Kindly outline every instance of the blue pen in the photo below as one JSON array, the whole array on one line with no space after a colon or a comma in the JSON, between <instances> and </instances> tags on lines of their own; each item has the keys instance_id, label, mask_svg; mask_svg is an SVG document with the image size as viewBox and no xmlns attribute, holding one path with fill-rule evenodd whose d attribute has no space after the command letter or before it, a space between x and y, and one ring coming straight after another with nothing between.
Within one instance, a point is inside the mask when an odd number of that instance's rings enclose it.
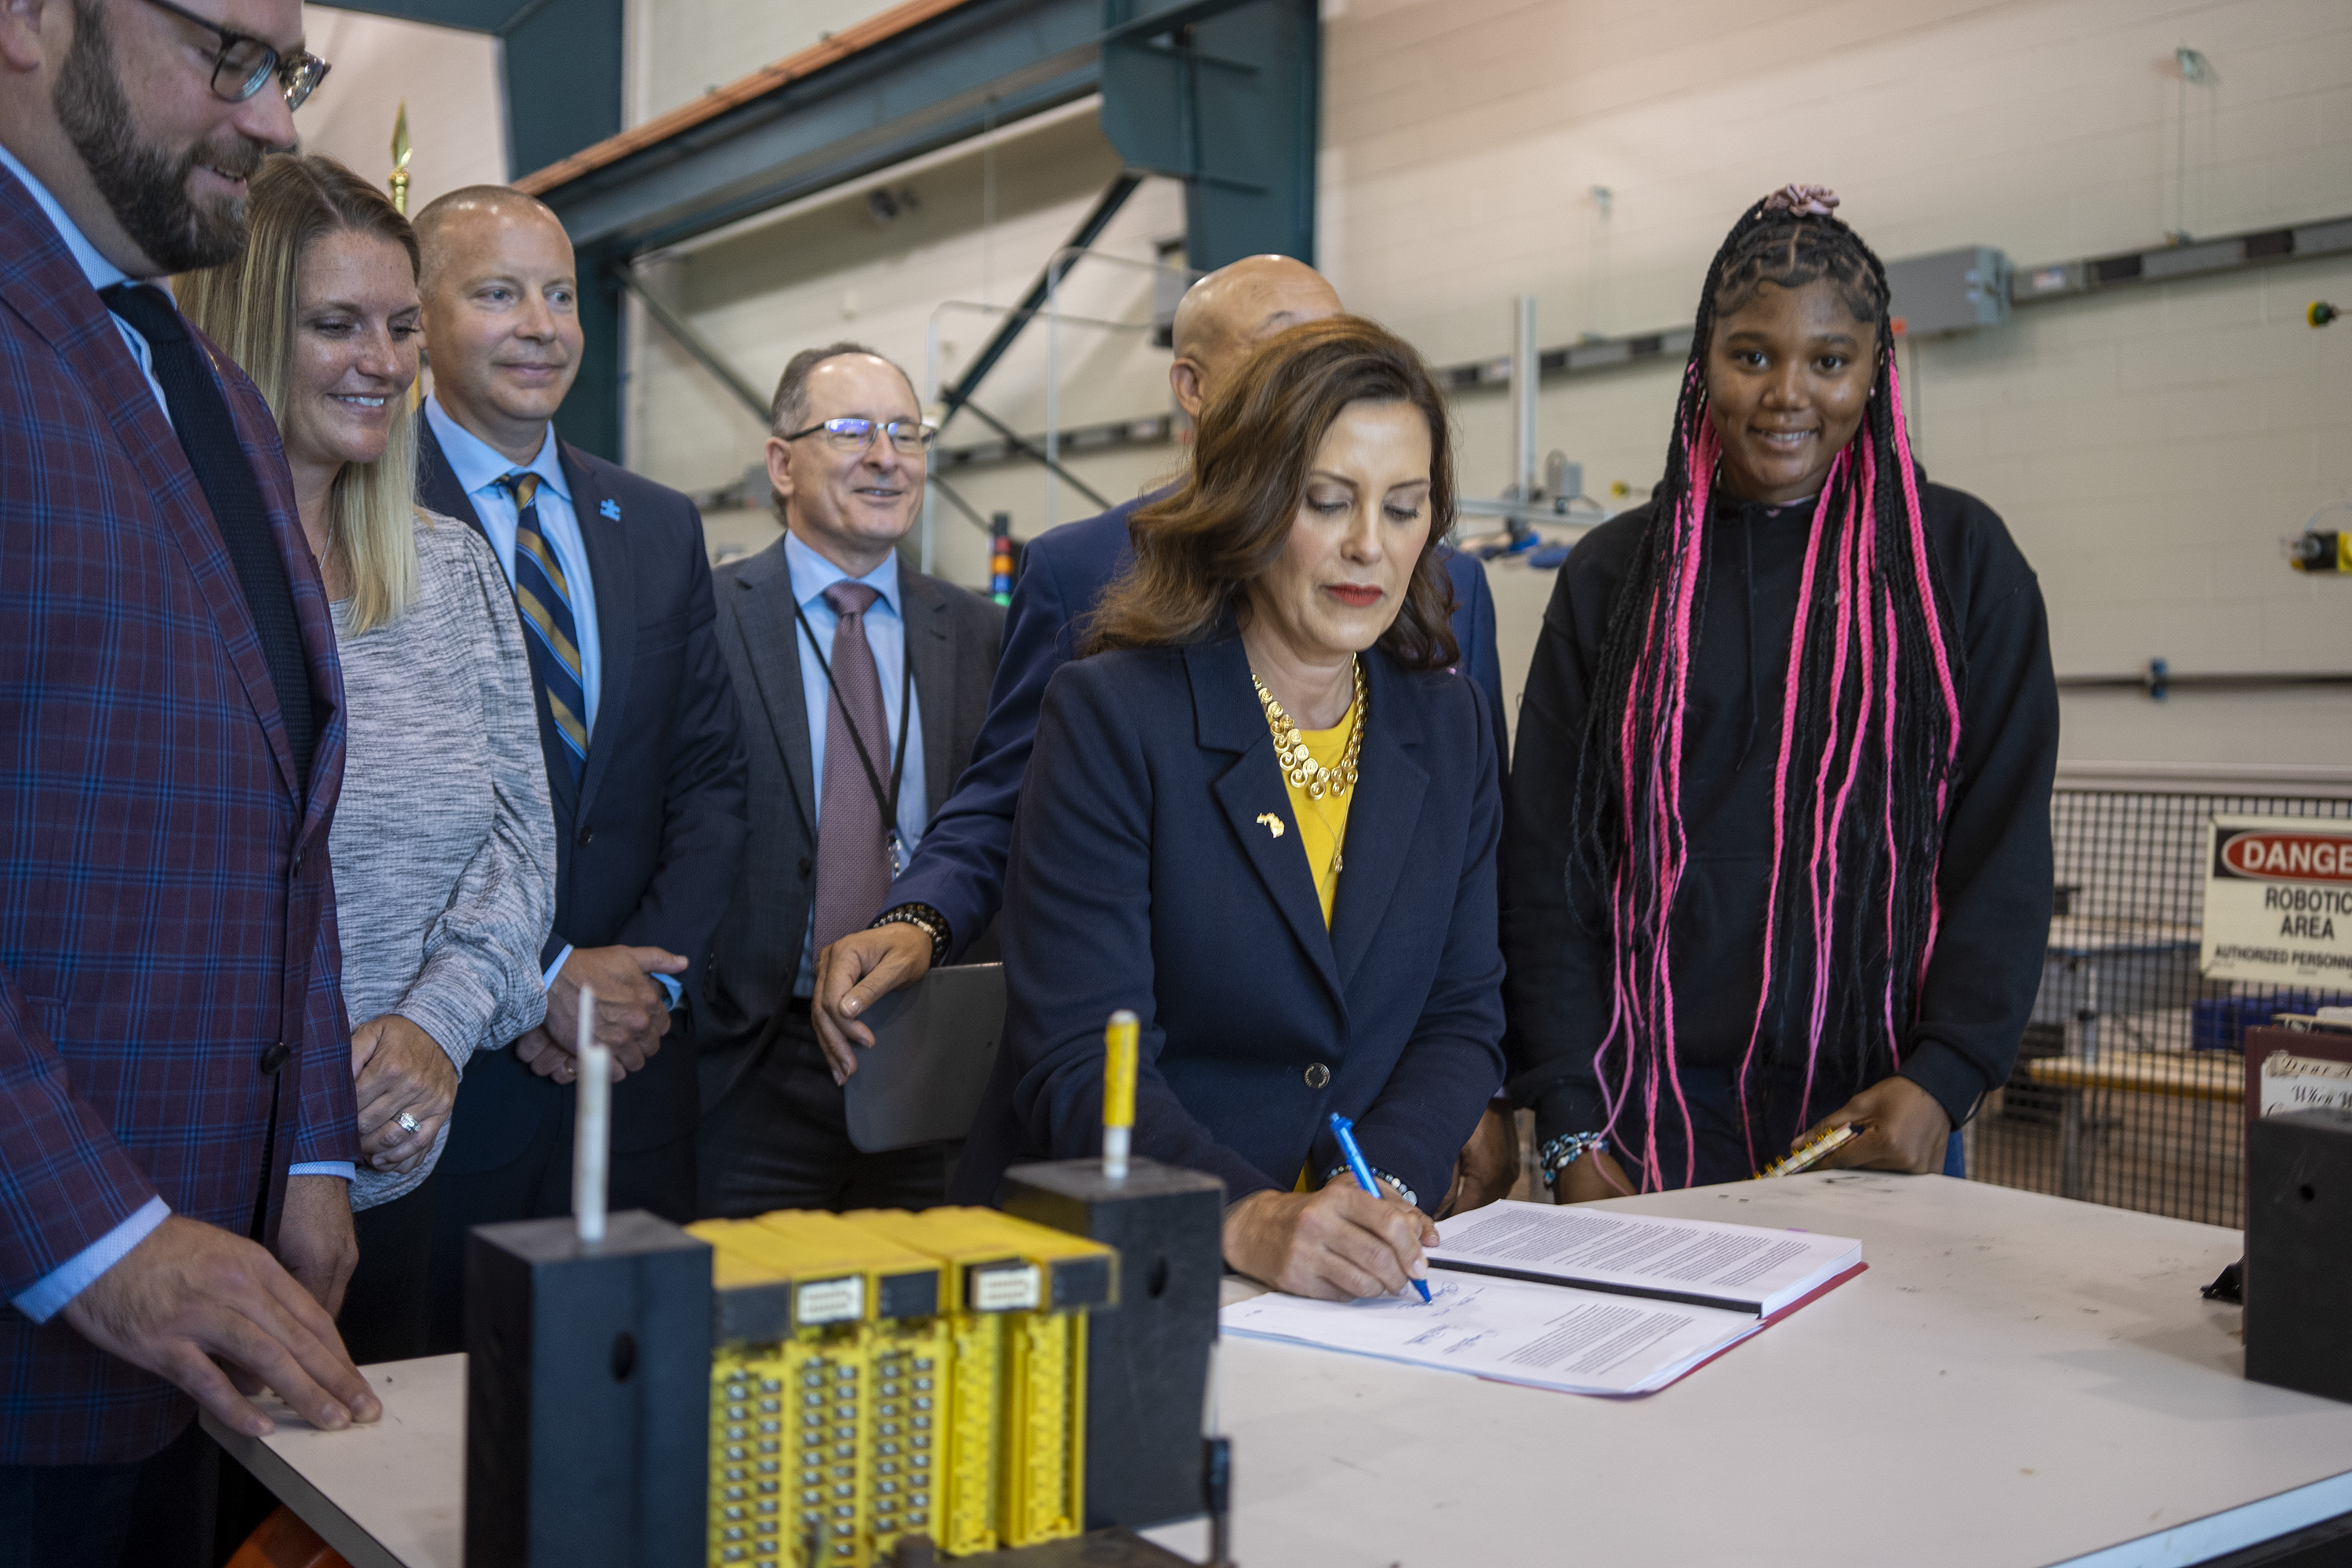
<instances>
[{"instance_id":1,"label":"blue pen","mask_svg":"<svg viewBox=\"0 0 2352 1568\"><path fill-rule=\"evenodd\" d=\"M1351 1120L1333 1111L1329 1116L1329 1124L1343 1157L1360 1185L1365 1192L1376 1197L1385 1195L1355 1138ZM1424 1279L1412 1279L1412 1283L1424 1304L1432 1301L1431 1293Z\"/></svg>"}]
</instances>

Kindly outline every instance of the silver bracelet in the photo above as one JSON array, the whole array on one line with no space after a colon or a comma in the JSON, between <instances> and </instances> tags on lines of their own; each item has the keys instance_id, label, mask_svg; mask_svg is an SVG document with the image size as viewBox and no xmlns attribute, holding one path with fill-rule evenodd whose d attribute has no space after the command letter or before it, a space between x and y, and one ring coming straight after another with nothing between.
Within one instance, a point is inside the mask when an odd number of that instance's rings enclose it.
<instances>
[{"instance_id":1,"label":"silver bracelet","mask_svg":"<svg viewBox=\"0 0 2352 1568\"><path fill-rule=\"evenodd\" d=\"M1559 1173L1589 1152L1601 1153L1609 1152L1605 1135L1596 1131L1559 1135L1546 1142L1538 1151L1537 1163L1545 1185L1549 1188L1555 1187Z\"/></svg>"}]
</instances>

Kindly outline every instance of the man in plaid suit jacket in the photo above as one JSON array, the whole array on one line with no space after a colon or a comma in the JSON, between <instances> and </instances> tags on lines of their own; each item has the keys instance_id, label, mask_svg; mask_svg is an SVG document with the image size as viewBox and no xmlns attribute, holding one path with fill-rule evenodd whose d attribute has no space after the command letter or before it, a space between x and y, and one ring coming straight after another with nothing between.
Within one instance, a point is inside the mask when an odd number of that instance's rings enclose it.
<instances>
[{"instance_id":1,"label":"man in plaid suit jacket","mask_svg":"<svg viewBox=\"0 0 2352 1568\"><path fill-rule=\"evenodd\" d=\"M301 26L298 0L193 0L222 14L219 29L144 3L53 4L0 10L0 1289L14 1310L0 1313L0 1562L192 1562L208 1489L192 1399L247 1432L268 1426L230 1383L268 1384L319 1425L373 1419L377 1404L344 1354L331 1316L354 1258L345 1187L358 1147L327 842L342 763L341 691L327 605L268 407L244 375L182 324L164 293L115 289L224 259L242 245L244 182L268 146L290 143ZM192 439L200 415L234 437L251 479L223 480L225 440Z\"/></svg>"}]
</instances>

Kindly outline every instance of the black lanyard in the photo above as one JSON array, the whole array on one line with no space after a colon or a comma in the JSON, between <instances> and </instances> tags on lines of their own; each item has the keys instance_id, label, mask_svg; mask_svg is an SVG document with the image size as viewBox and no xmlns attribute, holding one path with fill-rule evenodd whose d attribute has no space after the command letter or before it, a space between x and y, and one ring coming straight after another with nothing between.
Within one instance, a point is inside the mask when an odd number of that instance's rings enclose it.
<instances>
[{"instance_id":1,"label":"black lanyard","mask_svg":"<svg viewBox=\"0 0 2352 1568\"><path fill-rule=\"evenodd\" d=\"M887 794L853 717L849 715L825 656L798 599L793 605L800 629L807 637L856 750L877 804L881 810L890 855L893 879L903 868L902 847L898 826L898 806L902 781L908 735L910 726L911 659L902 639L901 660L902 673L899 730Z\"/></svg>"}]
</instances>

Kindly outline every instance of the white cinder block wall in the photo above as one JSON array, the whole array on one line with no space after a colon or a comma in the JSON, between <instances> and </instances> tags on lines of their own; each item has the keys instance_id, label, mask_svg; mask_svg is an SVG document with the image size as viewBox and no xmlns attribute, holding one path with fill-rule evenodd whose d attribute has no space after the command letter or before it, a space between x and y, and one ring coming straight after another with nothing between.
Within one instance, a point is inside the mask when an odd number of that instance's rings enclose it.
<instances>
[{"instance_id":1,"label":"white cinder block wall","mask_svg":"<svg viewBox=\"0 0 2352 1568\"><path fill-rule=\"evenodd\" d=\"M1503 352L1511 294L1537 295L1549 343L1687 321L1706 260L1745 201L1791 177L1833 184L1852 221L1889 258L1980 241L2029 264L2150 245L2181 224L2203 235L2352 214L2352 11L2315 0L2168 6L2091 0L1997 5L1925 0L1848 5L1397 4L1345 0L1327 31L1324 259L1348 297L1449 362ZM2305 581L2284 570L2277 543L2324 502L2352 495L2352 331L2311 331L2300 317L2309 299L2352 294L2352 258L2028 308L2000 331L1910 347L1920 455L1933 476L1979 493L2002 512L2042 578L2062 673L2125 673L2161 656L2178 671L2352 668L2352 584ZM2352 761L2352 692L2327 695L2069 699L2067 754L2100 759ZM1588 488L1655 478L1676 374L1663 366L1553 385L1543 398L1543 439L1587 463ZM1470 482L1507 477L1506 410L1496 395L1461 406ZM2186 42L2213 60L2219 86L2189 88L2187 179L2176 182L2182 92L2170 51ZM1496 574L1524 639L1544 587Z\"/></svg>"},{"instance_id":2,"label":"white cinder block wall","mask_svg":"<svg viewBox=\"0 0 2352 1568\"><path fill-rule=\"evenodd\" d=\"M1686 322L1707 258L1747 201L1790 178L1838 187L1848 216L1890 258L1973 242L1999 246L2021 266L2146 247L2175 228L2203 236L2352 215L2352 12L2336 0L1328 0L1320 263L1354 307L1390 322L1441 363L1503 354L1512 295L1538 297L1546 344ZM2130 673L2160 656L2179 673L2352 669L2352 585L2288 573L2278 542L2324 504L2352 497L2352 322L2313 332L2301 311L2315 297L2352 305L2352 257L2027 307L2001 330L1906 346L1920 455L1934 478L1977 492L2002 513L2043 581L2061 674ZM793 347L863 335L920 374L929 318L943 299L1013 298L1115 172L1118 160L1083 117L1004 134L995 148L992 226L978 155L941 159L900 182L922 205L884 227L855 195L766 220L666 262L661 283L755 384L769 385ZM2078 760L2352 762L2352 692L2069 698L2063 749ZM860 1L644 0L633 16L633 110L653 114L869 11ZM638 325L630 455L648 474L691 489L715 487L755 458L760 430L689 361ZM1541 399L1542 441L1581 461L1595 496L1615 479L1643 489L1659 471L1676 371L1652 366L1552 384ZM1160 354L1108 333L1085 351L1071 334L1060 412L1074 424L1164 410ZM1490 494L1508 477L1505 402L1490 393L1458 403L1465 485ZM1044 351L1034 336L992 376L981 401L1025 431L1043 427ZM1500 566L1507 687L1517 692L1549 578ZM969 474L959 488L1032 533L1045 520L1044 484L1034 468ZM1182 225L1179 194L1155 182L1115 224L1107 247L1137 258ZM1131 494L1173 460L1168 449L1072 463L1112 496ZM1088 314L1148 315L1148 280L1100 271L1076 285ZM980 537L941 508L938 562L948 576L980 580ZM985 336L977 318L947 314L940 329L950 374ZM762 544L773 531L757 513L712 518L713 537ZM2180 44L2203 51L2220 79L2183 89L2172 58ZM1059 517L1087 510L1065 489Z\"/></svg>"}]
</instances>

